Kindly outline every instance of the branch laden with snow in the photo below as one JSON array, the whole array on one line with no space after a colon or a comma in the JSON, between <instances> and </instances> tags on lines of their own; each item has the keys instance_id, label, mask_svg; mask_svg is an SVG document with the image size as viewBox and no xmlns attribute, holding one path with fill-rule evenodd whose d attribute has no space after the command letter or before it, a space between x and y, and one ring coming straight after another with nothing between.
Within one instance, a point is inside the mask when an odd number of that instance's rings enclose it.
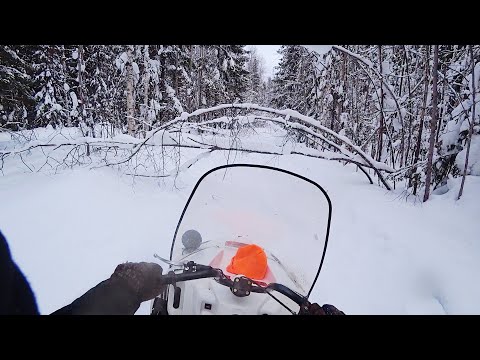
<instances>
[{"instance_id":1,"label":"branch laden with snow","mask_svg":"<svg viewBox=\"0 0 480 360\"><path fill-rule=\"evenodd\" d=\"M370 183L374 183L364 168L372 169L386 188L390 190L391 186L381 172L392 173L393 169L382 163L376 161L345 137L323 126L316 120L291 110L278 110L253 104L224 104L205 109L199 109L189 114L185 112L161 126L148 132L143 140L124 135L109 139L99 139L87 137L44 143L38 141L28 143L22 147L7 151L0 152L1 167L8 156L21 156L31 153L34 149L48 150L45 163L40 169L54 161L59 166L87 165L93 168L124 165L128 168L135 168L134 174L139 174L136 169L149 167L145 162L151 161L154 169L158 169L157 162L162 161L160 157L152 152L152 148L170 148L175 151L185 148L205 149L207 154L216 151L235 151L277 155L286 155L293 154L320 158L355 164L367 177ZM250 141L245 134L249 131L254 131L267 127L271 124L284 131L283 137L294 144L290 147L264 144ZM229 109L237 111L235 116L228 116L198 121L201 115L216 113ZM291 132L304 135L313 146L309 147L287 138ZM184 165L177 165L176 173L189 167L202 158L201 156ZM54 153L61 148L70 150L61 159L55 158ZM82 149L91 148L96 159L95 163ZM171 170L169 174L142 175L163 177L172 175ZM192 132L209 135L195 136ZM319 147L331 149L327 151L321 151ZM278 116L266 116L261 113L265 113ZM245 112L241 116L238 111ZM29 170L34 171L29 165Z\"/></svg>"}]
</instances>

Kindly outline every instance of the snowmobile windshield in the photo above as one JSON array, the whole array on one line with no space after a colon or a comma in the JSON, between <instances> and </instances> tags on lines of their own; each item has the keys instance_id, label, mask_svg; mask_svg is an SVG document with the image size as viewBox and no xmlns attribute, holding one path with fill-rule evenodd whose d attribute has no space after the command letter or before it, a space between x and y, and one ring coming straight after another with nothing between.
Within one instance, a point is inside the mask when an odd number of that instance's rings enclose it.
<instances>
[{"instance_id":1,"label":"snowmobile windshield","mask_svg":"<svg viewBox=\"0 0 480 360\"><path fill-rule=\"evenodd\" d=\"M281 264L282 268L296 280L303 295L310 295L322 265L328 239L331 211L331 203L325 191L316 183L293 173L275 168L257 165L243 165L235 164L218 167L206 173L196 185L187 203L176 230L170 256L170 260L177 260L185 257L190 252L213 246L220 248L226 244L239 243L257 245L265 250L269 261L276 261ZM201 241L194 237L186 238L193 233L201 236Z\"/></svg>"}]
</instances>

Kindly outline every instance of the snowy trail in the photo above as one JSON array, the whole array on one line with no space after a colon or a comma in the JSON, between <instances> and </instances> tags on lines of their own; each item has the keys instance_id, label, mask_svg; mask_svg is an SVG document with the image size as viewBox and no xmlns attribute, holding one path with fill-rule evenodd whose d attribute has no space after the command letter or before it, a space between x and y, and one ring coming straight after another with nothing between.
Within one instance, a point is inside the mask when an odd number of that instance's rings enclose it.
<instances>
[{"instance_id":1,"label":"snowy trail","mask_svg":"<svg viewBox=\"0 0 480 360\"><path fill-rule=\"evenodd\" d=\"M276 156L253 154L238 154L230 157L230 162L269 164L297 172L317 182L326 189L333 203L332 227L324 266L311 299L318 302L334 304L349 314L451 314L480 313L480 287L476 285L480 274L480 246L475 226L480 208L480 178L469 176L465 185L467 194L458 203L454 200L460 182L452 182L450 191L443 195L435 195L428 204L414 204L397 199L398 193L388 193L382 188L369 184L360 172L356 173L354 166L294 155ZM65 171L57 175L13 173L0 178L0 228L8 239L13 256L28 278L36 294L41 313L47 314L67 304L112 273L116 265L125 261L154 261L153 253L168 254L174 230L189 193L200 176L209 169L226 162L226 154L216 152L200 160L176 178L168 178L159 185L157 180L141 178L121 177L111 169ZM136 314L147 314L149 305L146 301ZM199 151L185 152L185 159L192 159Z\"/></svg>"}]
</instances>

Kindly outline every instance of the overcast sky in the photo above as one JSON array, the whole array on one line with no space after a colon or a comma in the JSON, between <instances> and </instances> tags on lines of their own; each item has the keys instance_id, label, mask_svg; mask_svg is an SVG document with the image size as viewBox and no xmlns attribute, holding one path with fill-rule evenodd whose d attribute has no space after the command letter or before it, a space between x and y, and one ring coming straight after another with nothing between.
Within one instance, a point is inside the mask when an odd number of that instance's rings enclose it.
<instances>
[{"instance_id":1,"label":"overcast sky","mask_svg":"<svg viewBox=\"0 0 480 360\"><path fill-rule=\"evenodd\" d=\"M266 71L266 77L273 77L273 72L274 66L278 65L280 59L280 55L277 52L281 45L250 45L256 47L258 51L259 55L263 57L265 61Z\"/></svg>"}]
</instances>

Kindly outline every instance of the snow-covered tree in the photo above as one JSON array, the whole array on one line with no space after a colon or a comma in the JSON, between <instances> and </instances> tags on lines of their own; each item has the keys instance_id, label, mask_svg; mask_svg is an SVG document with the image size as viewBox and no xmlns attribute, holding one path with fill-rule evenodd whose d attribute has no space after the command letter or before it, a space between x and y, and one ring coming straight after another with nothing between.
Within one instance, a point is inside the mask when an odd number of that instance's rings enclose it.
<instances>
[{"instance_id":1,"label":"snow-covered tree","mask_svg":"<svg viewBox=\"0 0 480 360\"><path fill-rule=\"evenodd\" d=\"M67 62L68 53L63 45L46 45L39 46L34 55L35 77L35 81L38 87L35 95L36 105L36 117L35 122L37 126L44 126L49 124L53 126L62 125L65 120L69 117L70 111L76 102L76 99L71 97L69 81L69 70Z\"/></svg>"},{"instance_id":2,"label":"snow-covered tree","mask_svg":"<svg viewBox=\"0 0 480 360\"><path fill-rule=\"evenodd\" d=\"M241 102L244 100L246 91L248 86L248 72L246 69L246 64L248 60L247 52L244 45L218 45L218 64L221 65L221 75L223 82L225 85L225 100L229 103Z\"/></svg>"},{"instance_id":3,"label":"snow-covered tree","mask_svg":"<svg viewBox=\"0 0 480 360\"><path fill-rule=\"evenodd\" d=\"M0 46L0 126L9 129L18 129L27 126L33 120L35 103L33 96L33 70L28 60L31 55L30 49L25 46Z\"/></svg>"},{"instance_id":4,"label":"snow-covered tree","mask_svg":"<svg viewBox=\"0 0 480 360\"><path fill-rule=\"evenodd\" d=\"M272 104L277 107L283 109L287 108L296 110L306 114L310 114L313 107L312 100L310 95L314 86L314 66L313 59L307 49L299 45L283 45L278 52L282 55L277 71L273 80L273 93Z\"/></svg>"},{"instance_id":5,"label":"snow-covered tree","mask_svg":"<svg viewBox=\"0 0 480 360\"><path fill-rule=\"evenodd\" d=\"M471 72L471 65L466 46L438 46L438 75L435 110L432 94L433 86L433 52L430 46L413 45L373 46L354 45L350 46L333 46L331 50L321 56L315 55L315 60L310 64L304 48L299 46L282 46L279 52L282 56L274 82L271 104L280 108L291 108L317 118L324 126L347 136L378 160L398 169L398 173L392 175L395 180L406 181L405 186L416 195L420 187L424 187L431 169L432 189L445 184L449 176L459 176L461 164L456 164L457 155L463 150L468 134L471 103L467 77ZM473 56L478 62L480 53L480 47L474 45ZM432 139L433 143L432 166L427 162ZM433 119L437 119L437 126L433 126Z\"/></svg>"},{"instance_id":6,"label":"snow-covered tree","mask_svg":"<svg viewBox=\"0 0 480 360\"><path fill-rule=\"evenodd\" d=\"M85 68L83 72L83 94L85 118L91 124L102 124L101 130L109 131L108 123L112 127L121 128L122 124L121 120L124 113L125 106L124 97L120 84L121 80L121 72L115 65L116 60L122 52L121 46L97 45L83 46L84 64ZM94 133L93 135L102 135Z\"/></svg>"},{"instance_id":7,"label":"snow-covered tree","mask_svg":"<svg viewBox=\"0 0 480 360\"><path fill-rule=\"evenodd\" d=\"M256 47L252 47L248 49L249 53L249 57L247 65L248 75L248 79L249 81L247 90L246 99L249 102L258 104L267 105L266 98L266 85L264 77L265 75L265 66L263 58L259 56Z\"/></svg>"}]
</instances>

